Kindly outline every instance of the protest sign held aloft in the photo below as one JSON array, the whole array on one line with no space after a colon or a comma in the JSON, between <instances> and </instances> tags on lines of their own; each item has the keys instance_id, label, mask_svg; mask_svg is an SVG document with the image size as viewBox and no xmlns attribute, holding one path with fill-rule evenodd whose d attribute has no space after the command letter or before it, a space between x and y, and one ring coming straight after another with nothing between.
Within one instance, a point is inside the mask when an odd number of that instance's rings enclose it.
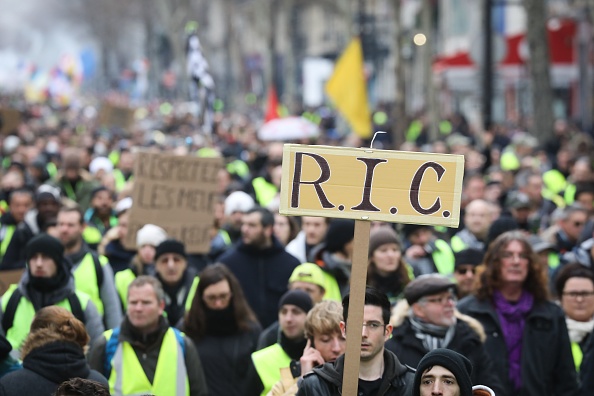
<instances>
[{"instance_id":1,"label":"protest sign held aloft","mask_svg":"<svg viewBox=\"0 0 594 396\"><path fill-rule=\"evenodd\" d=\"M136 233L142 226L148 223L159 225L167 231L168 236L184 242L188 253L204 253L209 251L211 234L214 218L214 206L217 195L217 175L223 164L221 158L203 158L143 152L136 153L134 176L133 204L130 215L126 246L131 248L135 247Z\"/></svg>"}]
</instances>

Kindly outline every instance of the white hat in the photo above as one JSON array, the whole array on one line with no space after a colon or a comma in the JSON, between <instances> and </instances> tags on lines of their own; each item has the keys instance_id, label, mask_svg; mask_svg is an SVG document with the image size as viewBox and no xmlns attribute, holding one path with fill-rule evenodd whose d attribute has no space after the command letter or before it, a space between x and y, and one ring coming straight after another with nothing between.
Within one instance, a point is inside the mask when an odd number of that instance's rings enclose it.
<instances>
[{"instance_id":1,"label":"white hat","mask_svg":"<svg viewBox=\"0 0 594 396\"><path fill-rule=\"evenodd\" d=\"M133 203L133 202L132 198L128 197L122 199L116 204L115 209L116 215L118 216L125 211L131 208Z\"/></svg>"},{"instance_id":2,"label":"white hat","mask_svg":"<svg viewBox=\"0 0 594 396\"><path fill-rule=\"evenodd\" d=\"M162 242L167 239L167 234L165 230L160 227L156 225L151 224L147 224L137 231L136 240L137 247L141 247L148 244L156 247Z\"/></svg>"},{"instance_id":3,"label":"white hat","mask_svg":"<svg viewBox=\"0 0 594 396\"><path fill-rule=\"evenodd\" d=\"M242 191L235 191L228 196L225 200L225 215L228 216L236 212L247 212L255 206L255 203L252 197L246 193Z\"/></svg>"},{"instance_id":4,"label":"white hat","mask_svg":"<svg viewBox=\"0 0 594 396\"><path fill-rule=\"evenodd\" d=\"M112 162L106 157L97 157L90 162L89 167L90 173L94 175L98 173L100 170L104 170L107 174L112 172L114 167L113 166Z\"/></svg>"}]
</instances>

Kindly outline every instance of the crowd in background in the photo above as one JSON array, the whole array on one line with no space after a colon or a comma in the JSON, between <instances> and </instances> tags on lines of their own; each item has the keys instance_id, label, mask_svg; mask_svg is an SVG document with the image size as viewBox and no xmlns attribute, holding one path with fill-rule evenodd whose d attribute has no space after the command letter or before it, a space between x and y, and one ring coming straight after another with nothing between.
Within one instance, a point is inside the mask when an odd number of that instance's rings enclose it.
<instances>
[{"instance_id":1,"label":"crowd in background","mask_svg":"<svg viewBox=\"0 0 594 396\"><path fill-rule=\"evenodd\" d=\"M283 142L264 142L257 139L258 123L243 114L216 114L212 135L198 133L192 115L181 111L164 112L159 103L144 108L129 128L99 126L97 110L90 105L58 111L39 104L21 109L21 122L1 137L0 224L0 270L24 270L23 277L2 296L0 316L7 367L17 371L0 380L0 394L16 394L20 380L54 391L72 376L95 379L125 395L136 385L127 383L137 369L146 373L145 392L172 391L162 384L161 348L176 350L183 362L167 361L177 369L175 382L191 395L297 395L301 377L323 363L335 361L345 350L341 301L348 294L353 253L354 221L311 217L286 217L278 214ZM396 148L389 136L379 139L383 148L465 155L460 227L451 229L414 224L372 223L367 284L386 295L393 309L389 323L394 326L385 347L413 369L429 351L439 348L455 349L473 363L472 382L490 386L497 395L588 395L594 391L594 271L594 139L561 119L555 125L555 139L546 143L515 127L501 125L478 135L458 114L442 122L438 141L431 141L422 116L409 125L403 145ZM134 179L134 158L138 149L202 157L221 156L226 162L219 174L209 253L193 254L156 224L147 224L135 235L136 249L125 246ZM321 138L298 143L361 146L369 143L337 132L330 116L319 117ZM62 306L74 316L55 326L53 337L35 325L53 305ZM77 370L61 373L45 370L54 363L50 348L65 348L78 359ZM154 321L145 327L138 306L154 304ZM125 346L132 346L140 358L133 366ZM44 259L52 262L50 273L45 273ZM89 343L91 347L86 365L84 347ZM15 103L3 98L0 103L6 107Z\"/></svg>"}]
</instances>

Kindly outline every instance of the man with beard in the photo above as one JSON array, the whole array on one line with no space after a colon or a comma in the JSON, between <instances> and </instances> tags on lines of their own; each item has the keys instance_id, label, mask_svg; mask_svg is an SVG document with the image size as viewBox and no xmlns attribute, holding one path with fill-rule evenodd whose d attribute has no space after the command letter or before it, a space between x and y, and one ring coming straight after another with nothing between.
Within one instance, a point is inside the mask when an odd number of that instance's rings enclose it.
<instances>
[{"instance_id":1,"label":"man with beard","mask_svg":"<svg viewBox=\"0 0 594 396\"><path fill-rule=\"evenodd\" d=\"M107 231L118 224L118 221L115 212L112 208L113 204L113 197L110 191L105 187L101 186L94 189L91 195L91 201L90 208L84 214L84 222L88 225L83 232L83 237L87 243L95 249Z\"/></svg>"},{"instance_id":2,"label":"man with beard","mask_svg":"<svg viewBox=\"0 0 594 396\"><path fill-rule=\"evenodd\" d=\"M31 323L36 312L42 308L51 305L60 306L72 312L74 316L83 322L92 340L100 337L104 329L101 319L95 306L87 294L75 290L74 280L70 272L68 260L63 257L65 250L58 239L42 233L32 238L25 247L26 255L27 269L18 285L12 285L2 297L0 301L1 310L0 319L3 331L15 351L19 350L29 331Z\"/></svg>"},{"instance_id":3,"label":"man with beard","mask_svg":"<svg viewBox=\"0 0 594 396\"><path fill-rule=\"evenodd\" d=\"M187 256L185 251L185 247L183 243L174 239L166 239L156 247L155 258L155 265L156 277L161 283L165 292L165 311L169 322L173 325L177 324L191 306L198 284L199 279L195 269L188 266Z\"/></svg>"},{"instance_id":4,"label":"man with beard","mask_svg":"<svg viewBox=\"0 0 594 396\"><path fill-rule=\"evenodd\" d=\"M287 284L293 270L300 263L297 259L287 252L273 234L274 217L269 210L258 207L248 211L242 216L241 241L221 256L219 261L227 265L239 281L245 294L247 300L257 316L262 326L266 328L277 319L279 300L287 290Z\"/></svg>"},{"instance_id":5,"label":"man with beard","mask_svg":"<svg viewBox=\"0 0 594 396\"><path fill-rule=\"evenodd\" d=\"M18 225L24 220L25 214L33 207L33 194L30 190L24 189L18 189L11 192L7 201L9 210L0 217L0 260L4 256Z\"/></svg>"},{"instance_id":6,"label":"man with beard","mask_svg":"<svg viewBox=\"0 0 594 396\"><path fill-rule=\"evenodd\" d=\"M85 211L89 206L91 198L91 194L94 188L98 187L98 182L95 181L90 173L83 168L82 163L82 155L80 149L76 148L67 148L63 154L63 169L56 175L55 182L55 186L61 190L62 196L66 197L75 202Z\"/></svg>"},{"instance_id":7,"label":"man with beard","mask_svg":"<svg viewBox=\"0 0 594 396\"><path fill-rule=\"evenodd\" d=\"M457 298L455 293L456 285L445 276L438 274L429 274L418 277L407 285L404 291L405 300L401 301L396 307L391 322L395 326L390 340L386 342L386 348L396 354L401 362L412 367L417 367L424 355L428 352L438 348L446 348L457 352L467 357L474 367L472 375L473 383L486 385L495 390L497 395L506 395L500 381L495 374L491 360L483 346L484 330L476 320L457 313L455 309Z\"/></svg>"},{"instance_id":8,"label":"man with beard","mask_svg":"<svg viewBox=\"0 0 594 396\"><path fill-rule=\"evenodd\" d=\"M28 211L25 215L23 220L17 227L3 257L0 269L12 269L25 268L25 260L26 252L24 248L31 239L45 229L49 222L55 220L61 205L60 194L58 189L49 185L43 185L38 188L35 197L35 208Z\"/></svg>"},{"instance_id":9,"label":"man with beard","mask_svg":"<svg viewBox=\"0 0 594 396\"><path fill-rule=\"evenodd\" d=\"M82 214L78 208L68 208L64 207L58 212L57 221L57 229L59 238L65 249L65 255L72 264L71 271L74 277L76 289L89 295L103 319L106 328L110 329L119 325L122 319L122 314L114 283L114 275L107 258L92 251L82 237L85 227Z\"/></svg>"},{"instance_id":10,"label":"man with beard","mask_svg":"<svg viewBox=\"0 0 594 396\"><path fill-rule=\"evenodd\" d=\"M340 323L341 332L344 337L355 337L361 341L360 358L360 365L358 379L358 395L379 395L392 396L411 395L414 377L414 369L402 364L396 356L384 347L385 343L389 338L393 327L389 322L391 305L386 295L368 286L365 293L365 298L362 329L354 328L347 328L348 322L349 294L343 300L343 313L344 321ZM333 362L329 362L320 367L315 367L311 373L305 375L299 386L298 396L314 395L319 396L343 394L344 354Z\"/></svg>"}]
</instances>

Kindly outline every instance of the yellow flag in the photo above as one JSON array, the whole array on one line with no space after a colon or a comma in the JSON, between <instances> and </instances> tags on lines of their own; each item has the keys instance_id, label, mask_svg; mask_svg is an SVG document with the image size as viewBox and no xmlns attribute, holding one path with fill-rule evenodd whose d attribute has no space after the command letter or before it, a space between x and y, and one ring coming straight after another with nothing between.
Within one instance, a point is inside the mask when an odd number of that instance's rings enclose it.
<instances>
[{"instance_id":1,"label":"yellow flag","mask_svg":"<svg viewBox=\"0 0 594 396\"><path fill-rule=\"evenodd\" d=\"M363 56L361 43L359 38L354 38L336 63L334 71L331 77L328 81L325 87L326 92L342 115L346 118L354 131L360 136L364 138L371 137L372 131L371 118L370 111L367 100L367 94L363 66Z\"/></svg>"}]
</instances>

